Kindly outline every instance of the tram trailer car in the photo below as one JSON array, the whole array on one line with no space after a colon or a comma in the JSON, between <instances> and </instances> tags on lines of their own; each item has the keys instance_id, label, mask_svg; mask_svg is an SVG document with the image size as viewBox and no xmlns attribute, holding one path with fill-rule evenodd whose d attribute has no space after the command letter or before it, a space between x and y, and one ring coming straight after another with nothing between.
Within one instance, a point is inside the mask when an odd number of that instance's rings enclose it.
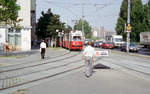
<instances>
[{"instance_id":1,"label":"tram trailer car","mask_svg":"<svg viewBox=\"0 0 150 94\"><path fill-rule=\"evenodd\" d=\"M83 36L81 31L72 31L69 33L64 35L63 40L63 47L68 49L71 50L82 50L83 46L83 40L82 42Z\"/></svg>"}]
</instances>

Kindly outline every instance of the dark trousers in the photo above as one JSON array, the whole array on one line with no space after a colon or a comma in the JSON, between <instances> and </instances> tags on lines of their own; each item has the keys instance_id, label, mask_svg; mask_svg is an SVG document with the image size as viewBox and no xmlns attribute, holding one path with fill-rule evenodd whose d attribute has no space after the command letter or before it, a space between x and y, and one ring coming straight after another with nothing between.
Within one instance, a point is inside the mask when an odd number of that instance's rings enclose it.
<instances>
[{"instance_id":1,"label":"dark trousers","mask_svg":"<svg viewBox=\"0 0 150 94\"><path fill-rule=\"evenodd\" d=\"M45 53L45 48L41 48L41 59L44 59Z\"/></svg>"}]
</instances>

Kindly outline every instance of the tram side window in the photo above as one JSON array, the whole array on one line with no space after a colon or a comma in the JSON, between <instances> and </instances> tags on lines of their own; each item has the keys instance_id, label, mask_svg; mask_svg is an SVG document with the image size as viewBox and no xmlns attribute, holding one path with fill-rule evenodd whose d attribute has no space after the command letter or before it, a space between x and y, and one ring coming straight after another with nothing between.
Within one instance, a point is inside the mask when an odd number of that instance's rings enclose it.
<instances>
[{"instance_id":1,"label":"tram side window","mask_svg":"<svg viewBox=\"0 0 150 94\"><path fill-rule=\"evenodd\" d=\"M73 41L81 41L81 37L79 36L74 36L73 39Z\"/></svg>"}]
</instances>

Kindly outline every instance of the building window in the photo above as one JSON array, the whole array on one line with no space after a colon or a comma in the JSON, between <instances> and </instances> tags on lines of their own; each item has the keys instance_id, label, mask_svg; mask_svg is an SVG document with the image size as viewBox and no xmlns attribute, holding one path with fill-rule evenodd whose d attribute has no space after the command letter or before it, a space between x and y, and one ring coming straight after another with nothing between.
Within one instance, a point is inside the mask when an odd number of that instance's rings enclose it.
<instances>
[{"instance_id":1,"label":"building window","mask_svg":"<svg viewBox=\"0 0 150 94\"><path fill-rule=\"evenodd\" d=\"M21 35L19 34L15 34L16 40L15 41L16 45L20 46L21 44Z\"/></svg>"},{"instance_id":2,"label":"building window","mask_svg":"<svg viewBox=\"0 0 150 94\"><path fill-rule=\"evenodd\" d=\"M16 46L21 46L21 32L22 31L11 28L9 28L8 31L8 43L13 45Z\"/></svg>"},{"instance_id":3,"label":"building window","mask_svg":"<svg viewBox=\"0 0 150 94\"><path fill-rule=\"evenodd\" d=\"M21 31L18 29L15 30L16 33L20 33Z\"/></svg>"},{"instance_id":4,"label":"building window","mask_svg":"<svg viewBox=\"0 0 150 94\"><path fill-rule=\"evenodd\" d=\"M15 39L14 35L8 34L8 43L14 45L15 45Z\"/></svg>"},{"instance_id":5,"label":"building window","mask_svg":"<svg viewBox=\"0 0 150 94\"><path fill-rule=\"evenodd\" d=\"M8 33L13 33L14 32L13 28L9 28L8 31Z\"/></svg>"},{"instance_id":6,"label":"building window","mask_svg":"<svg viewBox=\"0 0 150 94\"><path fill-rule=\"evenodd\" d=\"M17 29L9 28L8 31L8 33L21 33L19 29Z\"/></svg>"}]
</instances>

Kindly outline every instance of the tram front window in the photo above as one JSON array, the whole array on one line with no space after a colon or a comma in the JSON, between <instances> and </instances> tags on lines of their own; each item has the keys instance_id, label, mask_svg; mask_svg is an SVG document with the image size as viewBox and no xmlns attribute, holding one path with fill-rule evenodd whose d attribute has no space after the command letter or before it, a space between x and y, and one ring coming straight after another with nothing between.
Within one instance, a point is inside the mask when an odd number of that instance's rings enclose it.
<instances>
[{"instance_id":1,"label":"tram front window","mask_svg":"<svg viewBox=\"0 0 150 94\"><path fill-rule=\"evenodd\" d=\"M81 41L81 37L79 36L74 36L73 39L73 41Z\"/></svg>"}]
</instances>

